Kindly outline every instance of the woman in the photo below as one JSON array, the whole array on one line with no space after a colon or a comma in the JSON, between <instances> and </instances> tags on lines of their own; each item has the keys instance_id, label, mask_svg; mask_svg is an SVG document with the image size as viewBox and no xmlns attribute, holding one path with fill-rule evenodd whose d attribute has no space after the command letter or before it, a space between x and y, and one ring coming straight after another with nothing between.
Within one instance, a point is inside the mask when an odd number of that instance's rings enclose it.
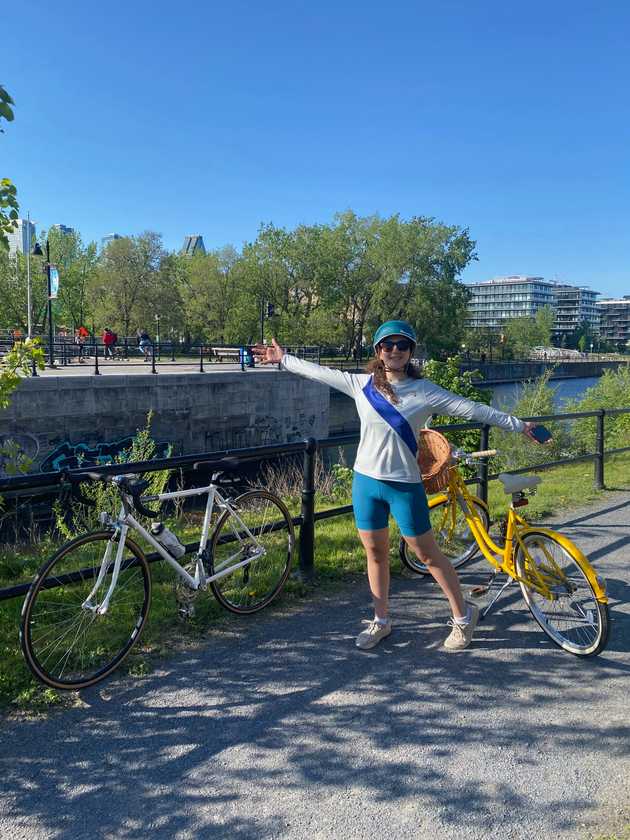
<instances>
[{"instance_id":1,"label":"woman","mask_svg":"<svg viewBox=\"0 0 630 840\"><path fill-rule=\"evenodd\" d=\"M271 346L256 345L253 353L261 364L280 363L286 370L334 387L355 399L361 425L360 441L354 465L352 496L356 526L367 556L367 572L375 610L374 618L357 637L356 644L362 650L371 649L392 632L388 607L389 587L389 513L393 515L406 542L431 573L448 599L453 617L448 623L453 628L443 644L448 651L460 651L469 646L479 613L478 606L464 602L457 574L438 546L431 530L428 505L414 450L415 434L433 414L454 416L498 426L505 430L521 432L529 437L532 424L450 392L421 377L420 371L410 363L417 340L413 327L405 321L391 320L381 325L374 335L375 359L369 363L367 374L351 374L310 363L285 353L273 338Z\"/></svg>"}]
</instances>

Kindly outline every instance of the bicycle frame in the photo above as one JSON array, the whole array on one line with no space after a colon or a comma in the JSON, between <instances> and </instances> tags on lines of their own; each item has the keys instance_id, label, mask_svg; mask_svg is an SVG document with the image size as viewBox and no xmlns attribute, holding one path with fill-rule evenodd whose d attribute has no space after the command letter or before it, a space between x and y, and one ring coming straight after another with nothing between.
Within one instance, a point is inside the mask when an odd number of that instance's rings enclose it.
<instances>
[{"instance_id":1,"label":"bicycle frame","mask_svg":"<svg viewBox=\"0 0 630 840\"><path fill-rule=\"evenodd\" d=\"M565 536L549 529L539 527L533 528L514 510L514 502L509 506L506 529L505 544L502 549L494 542L476 512L475 503L484 503L474 498L468 490L458 469L455 467L450 470L448 491L431 500L431 507L447 501L451 507L451 515L453 526L455 522L455 505L459 505L476 542L485 559L499 572L503 572L510 578L535 590L544 597L549 599L553 598L552 587L555 578L556 582L564 579L564 575L550 555L543 548L549 567L541 570L527 550L524 539L530 533L543 534L555 540L570 553L577 553L584 562L584 570L596 594L597 600L601 603L607 603L605 587L580 550ZM521 549L528 563L529 578L525 579L516 572L515 559L517 547Z\"/></svg>"},{"instance_id":2,"label":"bicycle frame","mask_svg":"<svg viewBox=\"0 0 630 840\"><path fill-rule=\"evenodd\" d=\"M191 575L161 543L137 521L131 512L133 502L131 497L121 491L122 501L118 517L113 523L115 531L105 551L96 581L82 606L99 614L106 613L118 580L127 535L130 530L138 533L159 553L190 588L194 590L203 589L211 582L215 581L252 562L252 555L237 563L231 563L233 557L229 557L221 563L222 568L209 577L206 573L203 561L206 552L212 515L216 503L218 508L234 516L245 535L259 546L256 539L227 499L222 496L216 484L211 484L204 487L164 493L151 496L142 497L142 501L163 501L207 494L207 499L199 546L197 550L195 576ZM117 539L117 547L111 581L104 598L98 606L93 606L91 602L103 581L111 562L112 547Z\"/></svg>"}]
</instances>

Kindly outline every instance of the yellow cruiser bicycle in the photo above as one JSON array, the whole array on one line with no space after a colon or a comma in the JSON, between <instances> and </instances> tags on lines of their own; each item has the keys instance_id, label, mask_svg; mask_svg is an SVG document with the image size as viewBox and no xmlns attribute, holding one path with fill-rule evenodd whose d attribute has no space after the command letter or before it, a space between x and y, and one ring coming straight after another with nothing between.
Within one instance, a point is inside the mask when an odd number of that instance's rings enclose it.
<instances>
[{"instance_id":1,"label":"yellow cruiser bicycle","mask_svg":"<svg viewBox=\"0 0 630 840\"><path fill-rule=\"evenodd\" d=\"M480 615L484 618L505 589L514 581L518 581L525 602L535 620L554 643L570 653L581 656L595 656L606 647L609 630L608 602L603 578L596 573L580 549L564 535L546 528L530 526L515 509L528 504L526 492L533 493L541 479L537 476L503 474L499 476L505 491L512 499L502 530L503 545L498 545L489 534L490 519L487 503L470 493L457 467L459 462L471 464L476 460L497 454L496 450L471 453L453 450L447 490L429 499L432 528L439 546L456 569L480 552L494 568L488 585L474 588L472 594L479 596L499 589ZM401 538L400 557L405 566L412 571L424 575L430 574L427 568ZM508 576L504 584L495 587L495 580L500 573Z\"/></svg>"}]
</instances>

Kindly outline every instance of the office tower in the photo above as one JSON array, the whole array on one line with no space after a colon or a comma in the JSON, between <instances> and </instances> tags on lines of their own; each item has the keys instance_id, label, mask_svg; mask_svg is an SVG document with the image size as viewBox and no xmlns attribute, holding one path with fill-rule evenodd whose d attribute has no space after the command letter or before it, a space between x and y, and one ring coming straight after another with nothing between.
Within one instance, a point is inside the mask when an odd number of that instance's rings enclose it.
<instances>
[{"instance_id":1,"label":"office tower","mask_svg":"<svg viewBox=\"0 0 630 840\"><path fill-rule=\"evenodd\" d=\"M206 250L204 244L202 235L190 235L185 237L181 252L185 256L192 256L196 254L205 254Z\"/></svg>"},{"instance_id":2,"label":"office tower","mask_svg":"<svg viewBox=\"0 0 630 840\"><path fill-rule=\"evenodd\" d=\"M74 228L67 226L63 224L54 224L50 228L59 231L61 234L68 235L75 233Z\"/></svg>"},{"instance_id":3,"label":"office tower","mask_svg":"<svg viewBox=\"0 0 630 840\"><path fill-rule=\"evenodd\" d=\"M36 236L35 224L25 219L18 219L15 223L14 230L8 234L9 246L9 253L12 255L19 253L23 254L32 249L32 245Z\"/></svg>"},{"instance_id":4,"label":"office tower","mask_svg":"<svg viewBox=\"0 0 630 840\"><path fill-rule=\"evenodd\" d=\"M120 234L116 233L111 233L106 235L101 238L101 250L105 250L109 243L115 240L122 238Z\"/></svg>"}]
</instances>

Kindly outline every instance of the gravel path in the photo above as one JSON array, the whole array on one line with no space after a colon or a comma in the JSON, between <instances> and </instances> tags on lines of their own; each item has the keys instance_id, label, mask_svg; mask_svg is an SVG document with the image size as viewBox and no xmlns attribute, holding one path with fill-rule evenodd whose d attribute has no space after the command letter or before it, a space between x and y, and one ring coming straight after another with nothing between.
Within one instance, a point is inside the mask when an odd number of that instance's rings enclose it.
<instances>
[{"instance_id":1,"label":"gravel path","mask_svg":"<svg viewBox=\"0 0 630 840\"><path fill-rule=\"evenodd\" d=\"M462 654L446 654L439 648L444 635L445 604L433 583L398 576L393 583L394 633L372 653L359 652L353 642L359 620L370 615L368 590L364 578L336 593L317 594L302 605L281 607L212 635L207 645L161 663L158 671L141 680L120 678L83 694L84 705L42 719L6 721L1 728L0 837L8 838L160 838L342 838L346 840L474 838L583 838L613 825L622 804L630 805L630 493L609 493L599 507L565 516L565 527L608 579L613 624L609 648L595 660L579 660L552 647L530 618L515 590L478 630L474 647ZM464 573L464 584L475 583L483 567L479 562Z\"/></svg>"}]
</instances>

